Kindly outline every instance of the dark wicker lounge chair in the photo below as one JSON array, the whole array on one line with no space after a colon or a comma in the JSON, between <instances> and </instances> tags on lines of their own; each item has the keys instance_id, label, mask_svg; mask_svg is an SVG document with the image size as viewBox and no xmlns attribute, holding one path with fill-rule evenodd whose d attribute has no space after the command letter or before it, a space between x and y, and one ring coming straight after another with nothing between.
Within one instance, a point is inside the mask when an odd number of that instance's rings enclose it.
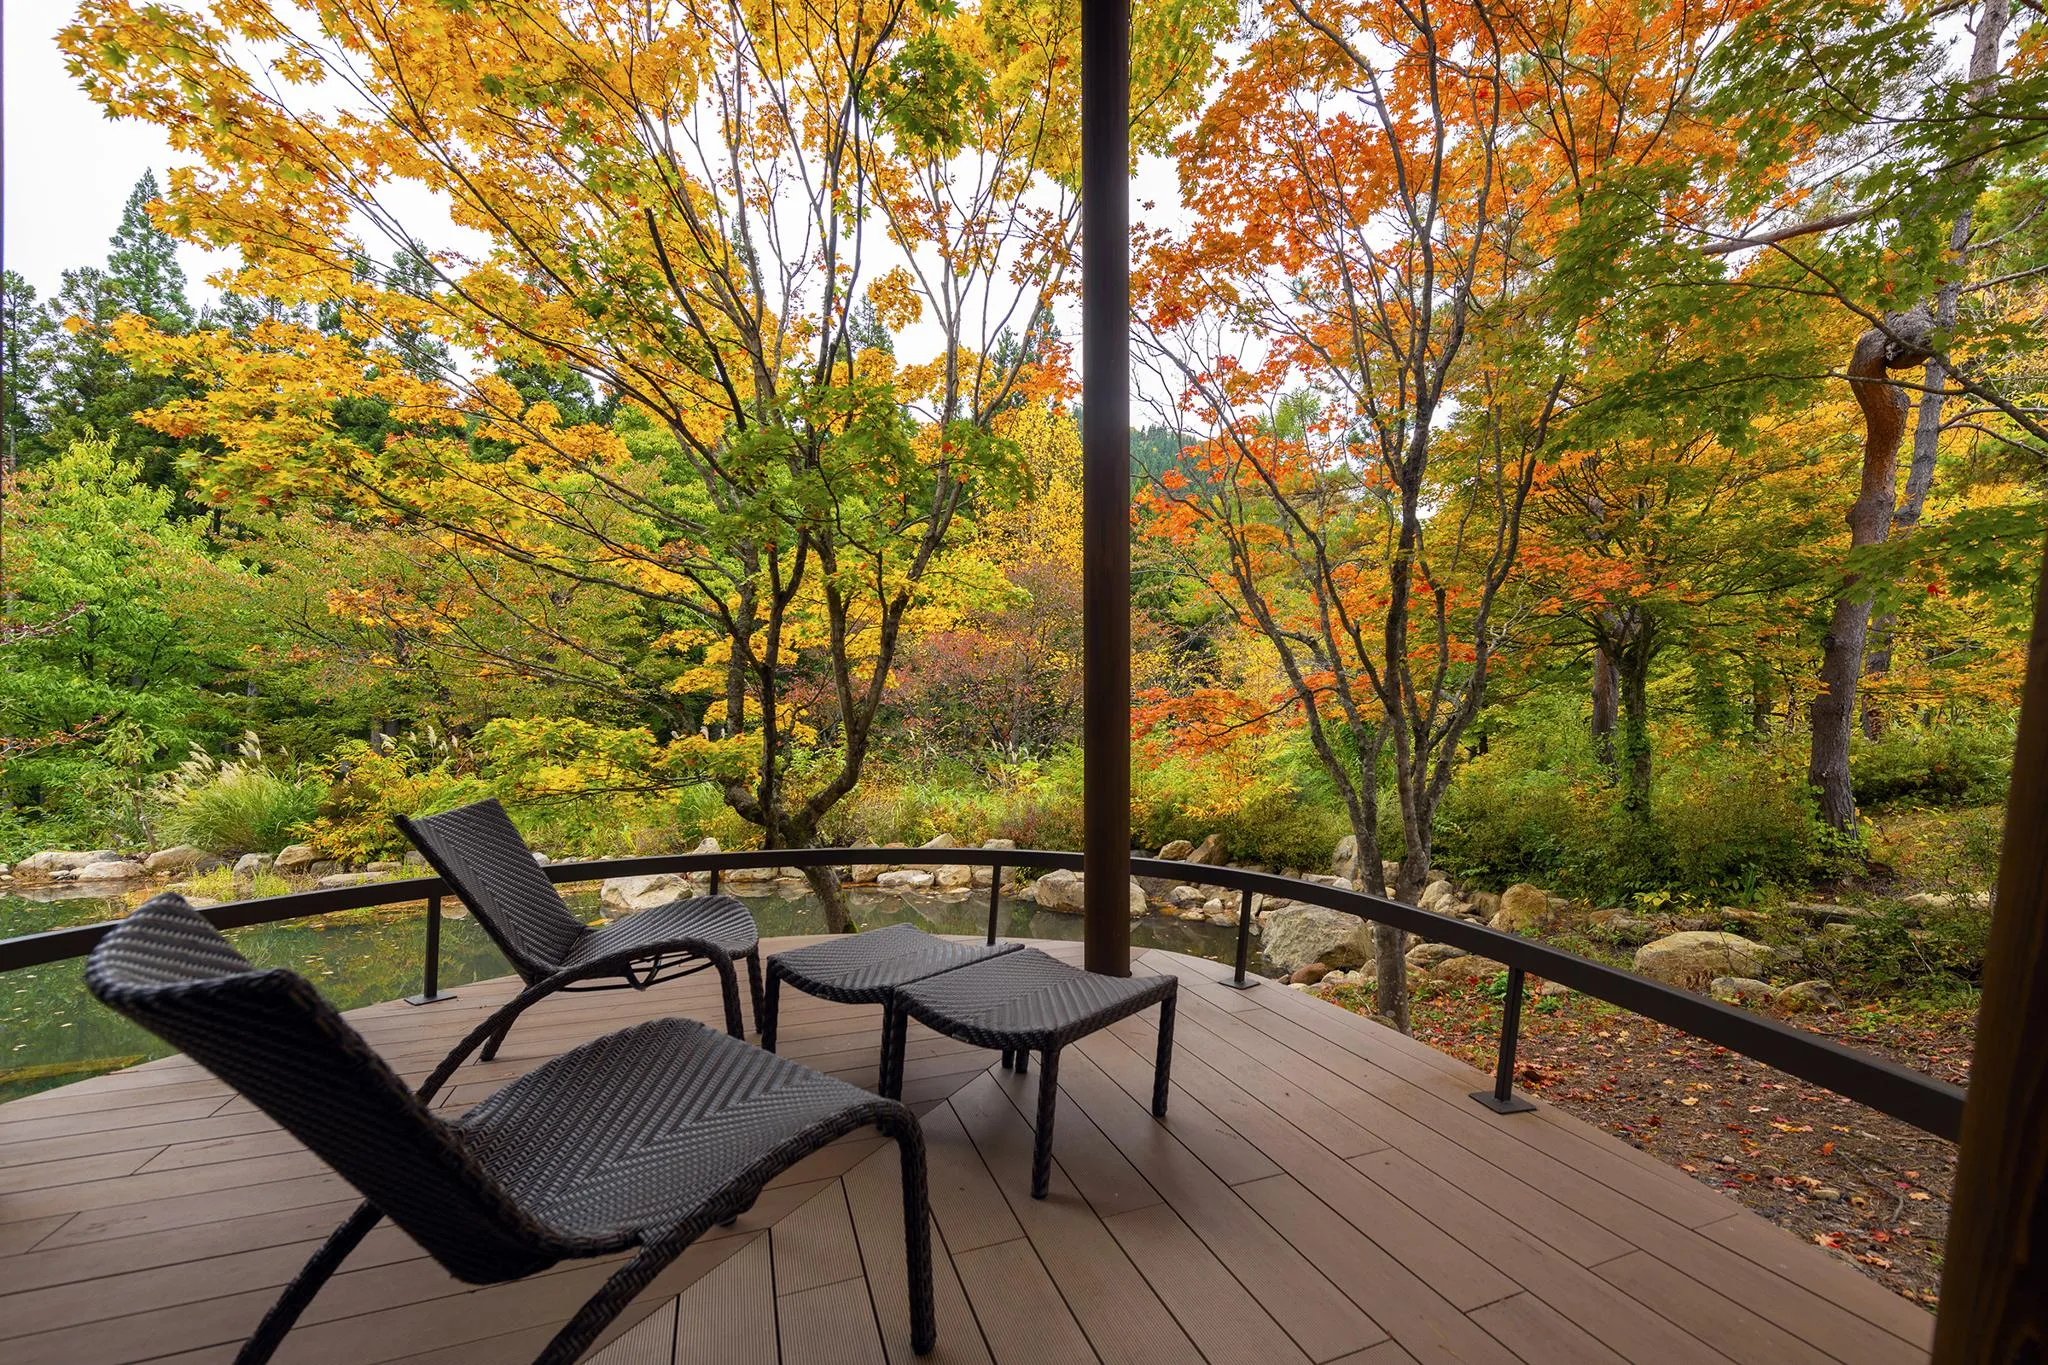
<instances>
[{"instance_id":1,"label":"dark wicker lounge chair","mask_svg":"<svg viewBox=\"0 0 2048 1365\"><path fill-rule=\"evenodd\" d=\"M743 903L729 896L691 897L625 917L599 929L585 924L568 909L499 803L490 799L440 814L397 820L401 829L476 917L525 982L536 999L558 990L643 989L709 968L720 974L727 1032L736 1039L746 1037L733 959L745 959L755 1017L759 1021L762 992L757 926ZM486 1042L480 1058L492 1060L515 1018L507 1013L500 1031Z\"/></svg>"},{"instance_id":2,"label":"dark wicker lounge chair","mask_svg":"<svg viewBox=\"0 0 2048 1365\"><path fill-rule=\"evenodd\" d=\"M768 958L764 1005L757 1015L761 1047L775 1051L780 988L783 981L808 994L842 1004L881 1004L884 1010L882 1034L885 1043L889 1036L896 992L903 986L1019 949L1023 945L960 943L937 937L911 925L898 924L774 954ZM901 1089L892 1089L889 1069L892 1059L885 1045L880 1058L880 1093L898 1095Z\"/></svg>"},{"instance_id":3,"label":"dark wicker lounge chair","mask_svg":"<svg viewBox=\"0 0 2048 1365\"><path fill-rule=\"evenodd\" d=\"M951 1038L1001 1051L1003 1065L1020 1073L1028 1071L1030 1051L1041 1052L1031 1196L1042 1200L1048 1193L1060 1052L1066 1045L1156 1003L1160 1007L1152 1111L1160 1119L1167 1114L1178 978L1170 975L1118 978L1078 970L1035 948L1026 947L1017 952L981 961L904 986L896 992L884 1040L883 1093L900 1097L908 1020L914 1019Z\"/></svg>"},{"instance_id":4,"label":"dark wicker lounge chair","mask_svg":"<svg viewBox=\"0 0 2048 1365\"><path fill-rule=\"evenodd\" d=\"M256 970L180 896L153 899L108 933L89 957L85 981L99 1000L182 1049L245 1096L342 1175L366 1197L287 1287L238 1354L240 1365L267 1361L313 1296L381 1217L389 1217L455 1277L476 1285L518 1280L563 1260L635 1251L559 1332L535 1360L560 1365L578 1359L625 1306L704 1231L743 1215L768 1180L841 1135L872 1124L900 1144L913 1349L923 1355L936 1343L924 1146L916 1117L906 1108L686 1020L658 1020L623 1030L551 1060L448 1123L427 1104L472 1050L547 987L532 986L473 1030L414 1093L305 979L287 970Z\"/></svg>"}]
</instances>

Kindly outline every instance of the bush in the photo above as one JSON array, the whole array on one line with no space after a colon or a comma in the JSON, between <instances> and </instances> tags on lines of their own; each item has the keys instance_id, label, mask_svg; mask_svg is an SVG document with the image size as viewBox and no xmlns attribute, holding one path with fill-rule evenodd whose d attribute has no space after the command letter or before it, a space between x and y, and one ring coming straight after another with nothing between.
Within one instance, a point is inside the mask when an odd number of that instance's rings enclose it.
<instances>
[{"instance_id":1,"label":"bush","mask_svg":"<svg viewBox=\"0 0 2048 1365\"><path fill-rule=\"evenodd\" d=\"M411 847L395 823L396 816L438 813L494 795L491 785L470 771L461 755L445 748L437 755L431 735L424 743L409 737L381 751L354 740L337 753L333 783L310 831L310 841L318 855L351 864L401 858Z\"/></svg>"},{"instance_id":2,"label":"bush","mask_svg":"<svg viewBox=\"0 0 2048 1365\"><path fill-rule=\"evenodd\" d=\"M1873 807L1908 802L1932 806L1968 806L2002 802L2010 775L2015 735L2010 726L1975 726L1955 724L1936 728L1894 726L1876 741L1857 739L1851 749L1852 784L1858 804Z\"/></svg>"},{"instance_id":3,"label":"bush","mask_svg":"<svg viewBox=\"0 0 2048 1365\"><path fill-rule=\"evenodd\" d=\"M279 772L267 766L255 735L245 736L236 759L217 760L195 746L191 758L167 776L157 795L160 810L155 825L160 842L190 844L217 854L274 853L300 837L321 806L327 788L320 778Z\"/></svg>"}]
</instances>

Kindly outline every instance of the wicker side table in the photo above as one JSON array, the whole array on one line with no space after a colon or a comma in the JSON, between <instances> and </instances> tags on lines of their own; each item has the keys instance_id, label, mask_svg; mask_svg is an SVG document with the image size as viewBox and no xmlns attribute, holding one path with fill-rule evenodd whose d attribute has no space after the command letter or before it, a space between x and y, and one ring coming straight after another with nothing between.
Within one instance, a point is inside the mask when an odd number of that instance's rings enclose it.
<instances>
[{"instance_id":1,"label":"wicker side table","mask_svg":"<svg viewBox=\"0 0 2048 1365\"><path fill-rule=\"evenodd\" d=\"M954 970L899 989L884 1040L885 1096L899 1096L908 1020L915 1019L947 1037L1002 1051L1004 1065L1023 1073L1033 1050L1041 1055L1031 1194L1043 1199L1048 1191L1060 1051L1070 1043L1152 1005L1161 1007L1152 1112L1162 1119L1167 1112L1173 1027L1179 981L1173 976L1117 978L1080 971L1032 947Z\"/></svg>"}]
</instances>

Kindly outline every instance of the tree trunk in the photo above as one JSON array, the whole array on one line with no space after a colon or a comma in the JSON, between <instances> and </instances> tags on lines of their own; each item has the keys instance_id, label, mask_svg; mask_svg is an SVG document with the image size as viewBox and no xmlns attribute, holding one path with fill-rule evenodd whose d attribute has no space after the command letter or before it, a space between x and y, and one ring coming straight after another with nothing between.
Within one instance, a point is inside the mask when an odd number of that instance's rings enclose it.
<instances>
[{"instance_id":1,"label":"tree trunk","mask_svg":"<svg viewBox=\"0 0 2048 1365\"><path fill-rule=\"evenodd\" d=\"M1653 757L1648 718L1647 684L1655 648L1645 628L1638 627L1638 635L1621 652L1616 664L1621 715L1621 746L1620 761L1624 811L1638 823L1647 822L1650 816Z\"/></svg>"},{"instance_id":2,"label":"tree trunk","mask_svg":"<svg viewBox=\"0 0 2048 1365\"><path fill-rule=\"evenodd\" d=\"M1612 767L1615 761L1614 739L1617 709L1616 675L1612 658L1603 646L1596 643L1593 657L1591 730L1598 758L1605 766Z\"/></svg>"},{"instance_id":3,"label":"tree trunk","mask_svg":"<svg viewBox=\"0 0 2048 1365\"><path fill-rule=\"evenodd\" d=\"M1861 672L1872 605L1872 594L1850 573L1837 594L1824 642L1819 691L1811 704L1812 739L1808 779L1817 792L1822 817L1833 829L1847 833L1857 828L1848 757L1855 719L1857 682ZM1907 355L1877 327L1859 336L1847 371L1864 416L1865 430L1861 487L1848 516L1852 549L1883 543L1888 537L1897 496L1896 470L1905 424L1906 394L1886 380L1886 370L1925 359L1923 353Z\"/></svg>"},{"instance_id":4,"label":"tree trunk","mask_svg":"<svg viewBox=\"0 0 2048 1365\"><path fill-rule=\"evenodd\" d=\"M812 866L803 869L805 881L821 907L828 931L832 933L849 933L858 931L858 926L853 923L844 890L840 882L838 869L832 867Z\"/></svg>"}]
</instances>

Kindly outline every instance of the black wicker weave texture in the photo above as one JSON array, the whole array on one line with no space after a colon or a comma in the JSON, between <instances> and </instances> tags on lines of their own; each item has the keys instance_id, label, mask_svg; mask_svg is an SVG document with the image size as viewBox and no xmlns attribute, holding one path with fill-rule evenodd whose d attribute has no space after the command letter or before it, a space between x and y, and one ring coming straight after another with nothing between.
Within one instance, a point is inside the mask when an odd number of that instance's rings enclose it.
<instances>
[{"instance_id":1,"label":"black wicker weave texture","mask_svg":"<svg viewBox=\"0 0 2048 1365\"><path fill-rule=\"evenodd\" d=\"M87 985L100 1000L171 1042L236 1088L369 1198L289 1287L238 1358L245 1365L266 1360L304 1306L380 1214L390 1217L455 1276L476 1284L521 1278L563 1259L641 1248L556 1336L539 1360L572 1362L652 1277L709 1227L745 1212L768 1180L844 1133L872 1124L897 1141L902 1151L913 1348L923 1354L934 1340L922 1134L910 1110L684 1019L657 1020L607 1036L551 1061L482 1102L454 1125L440 1120L305 980L285 970L256 970L177 895L153 899L108 934L88 960ZM428 1083L430 1088L497 1025L480 1024Z\"/></svg>"},{"instance_id":2,"label":"black wicker weave texture","mask_svg":"<svg viewBox=\"0 0 2048 1365\"><path fill-rule=\"evenodd\" d=\"M972 963L1018 951L1023 945L962 943L936 937L912 925L898 924L775 954L768 959L768 971L809 994L840 1003L859 1004L884 1002L895 989Z\"/></svg>"},{"instance_id":3,"label":"black wicker weave texture","mask_svg":"<svg viewBox=\"0 0 2048 1365\"><path fill-rule=\"evenodd\" d=\"M758 934L752 915L740 901L728 896L691 897L619 919L599 930L582 923L566 906L499 803L489 799L445 813L397 820L401 829L470 908L524 980L556 989L601 989L580 983L608 976L619 976L618 986L640 989L709 965L720 973L729 1034L745 1036L733 959L746 959L757 1020L760 1009ZM492 1058L512 1021L483 1047L482 1059ZM684 970L681 965L699 959L697 966Z\"/></svg>"},{"instance_id":4,"label":"black wicker weave texture","mask_svg":"<svg viewBox=\"0 0 2048 1365\"><path fill-rule=\"evenodd\" d=\"M902 987L898 994L899 1005L909 1016L961 1041L1006 1051L1056 1049L1175 994L1178 979L1171 976L1118 978L1078 970L1033 947Z\"/></svg>"}]
</instances>

